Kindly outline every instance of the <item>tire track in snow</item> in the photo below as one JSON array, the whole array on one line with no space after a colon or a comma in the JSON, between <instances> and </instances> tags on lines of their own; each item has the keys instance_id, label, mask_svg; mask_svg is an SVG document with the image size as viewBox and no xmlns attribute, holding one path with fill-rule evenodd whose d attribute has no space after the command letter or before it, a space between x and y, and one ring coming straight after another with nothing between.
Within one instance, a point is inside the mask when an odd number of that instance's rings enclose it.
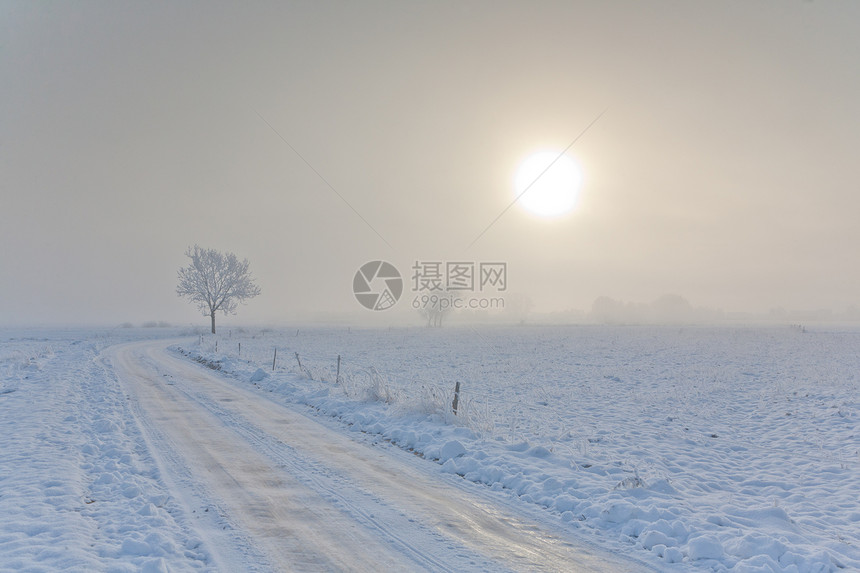
<instances>
[{"instance_id":1,"label":"tire track in snow","mask_svg":"<svg viewBox=\"0 0 860 573\"><path fill-rule=\"evenodd\" d=\"M213 550L220 553L227 570L277 570L300 571L336 570L375 571L380 567L389 570L409 570L415 567L320 499L314 492L281 471L228 428L215 416L191 401L173 385L166 384L164 376L154 370L149 360L141 361L139 348L151 347L152 343L120 347L112 353L113 363L139 405L142 417L158 431L150 433L158 456L167 453L169 471L178 466L185 468L178 480L195 500L190 505L218 508L218 517L237 532L232 535L216 534ZM225 549L225 541L235 547Z\"/></svg>"},{"instance_id":2,"label":"tire track in snow","mask_svg":"<svg viewBox=\"0 0 860 573\"><path fill-rule=\"evenodd\" d=\"M432 530L416 522L388 503L369 492L358 489L342 474L326 469L294 447L278 440L203 395L189 396L217 416L251 444L257 451L263 453L296 478L326 499L343 508L361 524L376 530L419 563L436 571L460 571L461 567L451 566L434 557L433 552L422 549L396 532L405 529L423 529L424 534L434 536Z\"/></svg>"},{"instance_id":3,"label":"tire track in snow","mask_svg":"<svg viewBox=\"0 0 860 573\"><path fill-rule=\"evenodd\" d=\"M468 492L415 469L414 465L337 433L291 409L236 386L200 366L169 355L164 341L122 346L111 352L141 405L142 414L174 441L161 441L164 446L187 457L191 475L182 479L207 482L198 492L211 499L271 557L272 562L293 569L409 570L460 571L513 570L630 571L634 566L598 553L594 547L567 539ZM175 384L164 383L169 375Z\"/></svg>"},{"instance_id":4,"label":"tire track in snow","mask_svg":"<svg viewBox=\"0 0 860 573\"><path fill-rule=\"evenodd\" d=\"M163 479L174 497L188 509L187 513L204 522L196 524L198 532L213 559L216 570L223 571L245 570L254 572L262 570L255 563L266 561L264 555L254 548L252 543L233 520L229 520L229 512L206 484L195 479L192 469L172 438L160 428L160 420L154 420L138 401L129 399L129 407L143 434L149 450L157 461Z\"/></svg>"}]
</instances>

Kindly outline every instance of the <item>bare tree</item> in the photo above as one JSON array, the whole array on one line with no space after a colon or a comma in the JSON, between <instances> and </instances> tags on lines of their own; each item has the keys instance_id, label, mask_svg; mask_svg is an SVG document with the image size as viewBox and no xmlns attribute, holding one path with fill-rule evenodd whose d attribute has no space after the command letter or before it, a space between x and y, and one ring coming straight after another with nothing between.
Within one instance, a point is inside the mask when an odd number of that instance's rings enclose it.
<instances>
[{"instance_id":1,"label":"bare tree","mask_svg":"<svg viewBox=\"0 0 860 573\"><path fill-rule=\"evenodd\" d=\"M444 317L450 313L454 308L455 303L459 298L457 292L446 290L437 293L422 295L415 303L415 307L423 318L427 318L427 327L441 327Z\"/></svg>"},{"instance_id":2,"label":"bare tree","mask_svg":"<svg viewBox=\"0 0 860 573\"><path fill-rule=\"evenodd\" d=\"M260 288L254 283L249 271L249 261L246 259L239 261L234 253L222 253L212 249L203 249L195 245L186 250L185 255L191 259L191 265L180 269L178 273L179 283L177 287L177 294L198 305L204 316L211 316L211 332L215 334L215 315L218 310L226 314L235 313L238 303L261 294Z\"/></svg>"}]
</instances>

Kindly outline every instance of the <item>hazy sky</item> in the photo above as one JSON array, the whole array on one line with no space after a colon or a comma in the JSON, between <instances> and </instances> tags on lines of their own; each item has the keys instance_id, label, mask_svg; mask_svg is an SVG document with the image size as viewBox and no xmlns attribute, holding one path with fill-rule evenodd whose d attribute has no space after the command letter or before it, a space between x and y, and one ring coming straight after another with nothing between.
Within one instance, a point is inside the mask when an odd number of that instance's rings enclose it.
<instances>
[{"instance_id":1,"label":"hazy sky","mask_svg":"<svg viewBox=\"0 0 860 573\"><path fill-rule=\"evenodd\" d=\"M0 324L167 321L206 324L196 309L175 296L176 274L191 243L247 256L264 294L240 309L238 321L288 320L298 313L340 313L361 311L351 293L353 273L366 260L387 259L407 274L414 260L507 261L509 292L529 295L536 311L589 308L598 295L646 303L665 293L680 293L695 305L737 310L860 306L860 33L860 1L840 1L374 2L0 2ZM549 221L514 206L474 246L466 247L512 201L514 172L522 159L538 149L562 149L602 111L606 112L569 151L585 174L576 211ZM289 146L293 146L369 224L369 228Z\"/></svg>"}]
</instances>

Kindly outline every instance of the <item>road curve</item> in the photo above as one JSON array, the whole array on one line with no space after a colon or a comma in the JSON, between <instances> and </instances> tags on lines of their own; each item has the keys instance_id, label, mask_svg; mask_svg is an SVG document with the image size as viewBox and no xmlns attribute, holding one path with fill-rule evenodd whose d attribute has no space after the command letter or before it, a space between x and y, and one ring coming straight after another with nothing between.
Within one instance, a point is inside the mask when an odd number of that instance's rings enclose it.
<instances>
[{"instance_id":1,"label":"road curve","mask_svg":"<svg viewBox=\"0 0 860 573\"><path fill-rule=\"evenodd\" d=\"M567 534L531 520L469 486L458 487L421 467L427 462L355 440L257 392L168 351L169 340L122 344L105 350L102 360L112 367L129 396L134 413L168 485L188 511L200 516L214 507L212 514L200 520L201 537L209 542L216 566L223 570L274 571L548 571L591 572L640 571L649 567L610 555Z\"/></svg>"}]
</instances>

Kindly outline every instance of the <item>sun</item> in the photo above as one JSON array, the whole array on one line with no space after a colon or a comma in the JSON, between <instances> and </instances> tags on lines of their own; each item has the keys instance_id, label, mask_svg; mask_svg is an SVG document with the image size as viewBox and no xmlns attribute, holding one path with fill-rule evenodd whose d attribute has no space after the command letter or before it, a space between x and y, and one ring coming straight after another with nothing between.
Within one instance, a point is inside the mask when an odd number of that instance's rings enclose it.
<instances>
[{"instance_id":1,"label":"sun","mask_svg":"<svg viewBox=\"0 0 860 573\"><path fill-rule=\"evenodd\" d=\"M519 197L518 203L533 214L548 218L557 217L569 212L575 207L582 180L582 173L577 163L571 158L556 151L541 151L532 154L523 161L517 170L514 180L515 196Z\"/></svg>"}]
</instances>

